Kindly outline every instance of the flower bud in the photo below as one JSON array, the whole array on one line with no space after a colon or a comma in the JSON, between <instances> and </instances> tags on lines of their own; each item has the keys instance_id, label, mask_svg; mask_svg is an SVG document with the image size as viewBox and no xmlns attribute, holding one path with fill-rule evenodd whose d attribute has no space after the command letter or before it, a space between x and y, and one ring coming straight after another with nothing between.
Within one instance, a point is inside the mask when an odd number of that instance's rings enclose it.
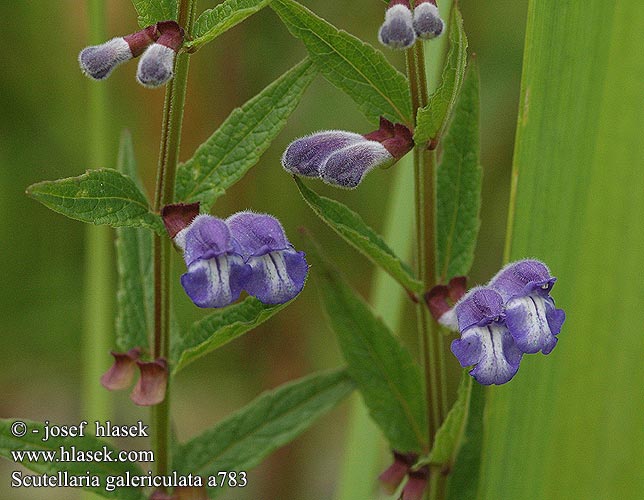
<instances>
[{"instance_id":1,"label":"flower bud","mask_svg":"<svg viewBox=\"0 0 644 500\"><path fill-rule=\"evenodd\" d=\"M132 58L137 57L152 43L158 38L158 34L156 25L152 25L138 32L122 37L114 38L100 45L87 47L80 52L79 57L79 63L82 71L86 76L98 80L106 79L116 67Z\"/></svg>"},{"instance_id":2,"label":"flower bud","mask_svg":"<svg viewBox=\"0 0 644 500\"><path fill-rule=\"evenodd\" d=\"M121 37L116 37L100 45L86 47L79 53L79 64L84 75L96 80L102 80L108 77L115 68L133 57L130 47L126 40Z\"/></svg>"},{"instance_id":3,"label":"flower bud","mask_svg":"<svg viewBox=\"0 0 644 500\"><path fill-rule=\"evenodd\" d=\"M173 77L175 57L183 42L184 32L175 21L165 21L156 24L157 28L160 34L155 43L151 44L145 51L140 59L137 71L137 79L144 87L155 88L164 84Z\"/></svg>"},{"instance_id":4,"label":"flower bud","mask_svg":"<svg viewBox=\"0 0 644 500\"><path fill-rule=\"evenodd\" d=\"M422 39L430 39L440 36L444 28L444 23L440 16L435 0L416 0L413 16L413 26L417 36Z\"/></svg>"},{"instance_id":5,"label":"flower bud","mask_svg":"<svg viewBox=\"0 0 644 500\"><path fill-rule=\"evenodd\" d=\"M365 174L376 168L388 168L413 148L413 141L411 131L401 124L394 124L381 117L379 129L364 136L351 132L335 130L319 132L296 140L289 145L282 158L282 166L291 173L311 177L318 177L326 183L345 188L355 188L362 180Z\"/></svg>"},{"instance_id":6,"label":"flower bud","mask_svg":"<svg viewBox=\"0 0 644 500\"><path fill-rule=\"evenodd\" d=\"M413 24L413 17L410 5L409 0L391 0L385 15L385 20L379 30L378 37L380 42L384 45L392 49L401 50L406 49L412 46L416 40L416 35Z\"/></svg>"}]
</instances>

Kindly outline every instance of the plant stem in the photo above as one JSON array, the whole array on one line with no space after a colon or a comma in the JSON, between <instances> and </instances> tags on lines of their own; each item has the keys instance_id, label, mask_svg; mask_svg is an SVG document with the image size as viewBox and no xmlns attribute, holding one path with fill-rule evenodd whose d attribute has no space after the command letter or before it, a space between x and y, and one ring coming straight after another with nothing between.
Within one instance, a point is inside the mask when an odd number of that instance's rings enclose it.
<instances>
[{"instance_id":1,"label":"plant stem","mask_svg":"<svg viewBox=\"0 0 644 500\"><path fill-rule=\"evenodd\" d=\"M173 203L174 199L175 183L186 94L189 63L189 55L185 53L178 53L175 65L174 77L167 85L166 90L154 206L154 210L158 212L166 205ZM169 238L155 235L154 240L154 335L152 354L154 359L169 357L171 337L170 333L172 258L172 246ZM152 419L155 432L153 437L157 470L157 475L168 475L171 467L170 453L170 395L171 383L169 379L164 401L152 408ZM180 0L178 21L188 36L192 27L194 0Z\"/></svg>"},{"instance_id":2,"label":"plant stem","mask_svg":"<svg viewBox=\"0 0 644 500\"><path fill-rule=\"evenodd\" d=\"M85 230L84 311L82 350L83 377L82 414L85 420L104 420L109 416L110 406L109 393L99 386L99 379L109 366L109 358L108 353L112 342L113 322L113 305L112 258L111 249L113 237L111 227L87 225ZM88 85L88 147L89 166L93 168L105 167L108 163L109 151L107 140L109 126L107 108L107 93L104 85ZM87 0L87 7L89 26L89 44L100 44L105 38L105 0ZM89 492L83 492L82 499L99 498Z\"/></svg>"}]
</instances>

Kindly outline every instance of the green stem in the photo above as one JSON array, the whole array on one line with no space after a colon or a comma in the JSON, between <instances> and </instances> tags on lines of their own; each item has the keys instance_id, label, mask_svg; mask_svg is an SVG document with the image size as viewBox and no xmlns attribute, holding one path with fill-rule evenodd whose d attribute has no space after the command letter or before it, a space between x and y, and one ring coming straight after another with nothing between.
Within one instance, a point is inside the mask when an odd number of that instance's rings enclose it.
<instances>
[{"instance_id":1,"label":"green stem","mask_svg":"<svg viewBox=\"0 0 644 500\"><path fill-rule=\"evenodd\" d=\"M186 94L189 63L189 55L185 53L178 53L175 65L174 78L167 84L164 109L154 206L154 210L158 212L166 205L173 203L180 146L180 141ZM169 358L171 338L170 329L172 258L172 246L169 239L154 235L154 288L155 292L154 335L152 350L153 358ZM157 471L157 475L168 475L171 469L170 450L170 379L164 401L152 408L152 417L155 433L153 437ZM191 31L193 18L194 0L180 0L178 21L188 35Z\"/></svg>"},{"instance_id":2,"label":"green stem","mask_svg":"<svg viewBox=\"0 0 644 500\"><path fill-rule=\"evenodd\" d=\"M362 400L356 396L352 402L340 475L335 496L336 500L372 500L374 496L374 485L372 480L389 464L382 460L391 460L391 454L386 453L382 438L375 423L370 417ZM405 260L409 260L412 254L413 226L411 216L413 209L413 202L408 193L413 189L413 178L411 157L404 157L394 168L391 192L386 208L383 212L385 216L382 232L384 238L395 253ZM378 267L375 271L370 294L372 306L393 332L399 332L403 328L404 314L404 307L407 301L407 295L387 273Z\"/></svg>"},{"instance_id":3,"label":"green stem","mask_svg":"<svg viewBox=\"0 0 644 500\"><path fill-rule=\"evenodd\" d=\"M436 257L435 244L436 152L427 150L425 145L416 145L414 149L414 158L417 274L427 291L436 285ZM428 407L428 431L430 443L448 411L447 394L447 381L444 354L444 342L439 330L425 305L421 303L417 310L417 320L424 372ZM407 53L407 66L414 113L420 107L426 106L428 102L428 94L423 43L418 41Z\"/></svg>"},{"instance_id":4,"label":"green stem","mask_svg":"<svg viewBox=\"0 0 644 500\"><path fill-rule=\"evenodd\" d=\"M87 225L85 231L85 248L84 291L85 299L82 349L83 371L82 410L83 418L87 420L104 420L109 417L110 407L109 393L99 386L99 379L109 366L109 351L112 343L113 323L113 306L112 255L111 250L113 237L112 230L106 226ZM93 168L105 167L109 161L108 132L107 94L105 86L90 84L88 90L88 146L89 166ZM105 0L88 0L89 44L97 44L105 41ZM99 498L93 494L84 492L82 496L86 499Z\"/></svg>"}]
</instances>

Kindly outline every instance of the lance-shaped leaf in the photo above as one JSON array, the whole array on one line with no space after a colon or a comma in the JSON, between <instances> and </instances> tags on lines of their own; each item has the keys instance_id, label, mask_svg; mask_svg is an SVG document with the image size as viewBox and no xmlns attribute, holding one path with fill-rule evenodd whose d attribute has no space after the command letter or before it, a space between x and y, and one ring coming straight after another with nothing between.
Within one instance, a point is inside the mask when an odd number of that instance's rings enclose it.
<instances>
[{"instance_id":1,"label":"lance-shaped leaf","mask_svg":"<svg viewBox=\"0 0 644 500\"><path fill-rule=\"evenodd\" d=\"M292 34L304 43L311 57L318 66L327 80L351 97L368 119L376 123L381 115L394 122L400 122L410 126L412 121L411 103L408 83L404 75L399 72L387 61L382 53L348 33L338 29L293 0L274 0L270 7L276 12Z\"/></svg>"},{"instance_id":2,"label":"lance-shaped leaf","mask_svg":"<svg viewBox=\"0 0 644 500\"><path fill-rule=\"evenodd\" d=\"M427 106L418 110L416 129L414 135L415 143L420 144L430 141L436 142L443 133L450 118L452 110L456 103L463 80L467 63L467 38L463 26L463 20L457 4L452 7L452 17L449 24L450 28L450 47L446 63L443 71L441 84L432 95Z\"/></svg>"},{"instance_id":3,"label":"lance-shaped leaf","mask_svg":"<svg viewBox=\"0 0 644 500\"><path fill-rule=\"evenodd\" d=\"M472 376L465 374L471 384L468 407L466 416L467 420L464 433L461 438L460 449L457 449L456 460L452 459L452 472L448 478L447 495L448 500L476 499L480 478L480 473L482 458L483 428L483 421L485 405L485 387L472 381Z\"/></svg>"},{"instance_id":4,"label":"lance-shaped leaf","mask_svg":"<svg viewBox=\"0 0 644 500\"><path fill-rule=\"evenodd\" d=\"M197 149L194 156L178 168L176 195L177 199L184 202L201 202L203 207L208 207L231 186L242 178L245 173L258 162L261 156L284 126L288 117L298 104L305 90L317 74L317 70L310 60L306 59L279 78L242 107L234 110L218 130Z\"/></svg>"},{"instance_id":5,"label":"lance-shaped leaf","mask_svg":"<svg viewBox=\"0 0 644 500\"><path fill-rule=\"evenodd\" d=\"M293 440L308 428L321 416L333 408L354 389L354 384L345 371L337 371L315 374L284 385L274 390L263 394L249 404L209 430L178 447L173 458L173 468L184 474L190 473L202 476L207 476L222 471L245 471L257 465L269 454Z\"/></svg>"},{"instance_id":6,"label":"lance-shaped leaf","mask_svg":"<svg viewBox=\"0 0 644 500\"><path fill-rule=\"evenodd\" d=\"M196 20L193 27L193 34L194 40L190 41L185 44L186 48L194 50L211 41L226 31L245 20L245 19L263 9L272 0L226 0L211 9L204 11Z\"/></svg>"},{"instance_id":7,"label":"lance-shaped leaf","mask_svg":"<svg viewBox=\"0 0 644 500\"><path fill-rule=\"evenodd\" d=\"M160 21L169 20L177 20L178 8L178 4L177 0L131 0L138 14L138 22L141 27L145 27L156 23Z\"/></svg>"},{"instance_id":8,"label":"lance-shaped leaf","mask_svg":"<svg viewBox=\"0 0 644 500\"><path fill-rule=\"evenodd\" d=\"M135 227L148 227L161 234L165 231L160 216L151 212L147 199L131 178L127 177L113 169L100 169L98 170L88 170L84 175L52 181L45 181L34 184L27 188L27 194L49 208L70 218L99 225L104 224L116 227L126 226Z\"/></svg>"},{"instance_id":9,"label":"lance-shaped leaf","mask_svg":"<svg viewBox=\"0 0 644 500\"><path fill-rule=\"evenodd\" d=\"M152 233L144 228L118 227L116 231L116 251L118 274L116 333L116 339L119 350L126 351L137 346L145 347L148 343L148 334L152 328L153 301L152 238ZM121 139L118 164L119 171L133 179L140 186L130 133L124 133Z\"/></svg>"},{"instance_id":10,"label":"lance-shaped leaf","mask_svg":"<svg viewBox=\"0 0 644 500\"><path fill-rule=\"evenodd\" d=\"M142 475L141 468L132 462L121 462L117 460L118 450L106 441L91 435L92 429L85 428L86 433L85 437L50 437L44 442L45 430L43 423L20 419L26 426L26 434L21 437L15 437L12 431L12 425L18 425L15 419L0 419L0 455L37 473L55 476L59 473L68 477L79 476L87 481L87 471L91 469L91 475L99 478L100 486L82 486L87 490L107 498L127 500L143 500L145 497L141 488L119 488L110 492L105 490L106 476ZM111 457L111 460L93 460L90 467L87 458L89 453L101 452L105 456ZM75 461L70 454L70 460L63 460L60 454L61 447L77 456ZM78 460L82 453L86 460Z\"/></svg>"},{"instance_id":11,"label":"lance-shaped leaf","mask_svg":"<svg viewBox=\"0 0 644 500\"><path fill-rule=\"evenodd\" d=\"M457 399L448 413L444 421L436 433L431 451L426 459L422 460L422 464L431 464L438 465L449 468L455 459L462 444L468 420L470 397L473 383L472 378L466 370L462 375L457 394Z\"/></svg>"},{"instance_id":12,"label":"lance-shaped leaf","mask_svg":"<svg viewBox=\"0 0 644 500\"><path fill-rule=\"evenodd\" d=\"M468 69L448 132L443 140L442 160L437 171L437 273L443 283L455 276L467 275L472 265L480 221L479 216L481 197L482 170L479 161L479 79L476 65Z\"/></svg>"},{"instance_id":13,"label":"lance-shaped leaf","mask_svg":"<svg viewBox=\"0 0 644 500\"><path fill-rule=\"evenodd\" d=\"M363 221L359 215L340 202L320 196L308 187L298 178L293 177L303 198L316 214L346 241L384 270L409 291L420 292L424 289L422 283L415 278L409 266L398 257L394 253L377 233Z\"/></svg>"},{"instance_id":14,"label":"lance-shaped leaf","mask_svg":"<svg viewBox=\"0 0 644 500\"><path fill-rule=\"evenodd\" d=\"M393 449L403 452L421 452L427 442L423 386L420 370L410 354L380 319L376 317L370 308L323 259L318 256L315 261L318 281L328 319L337 336L343 356L348 364L349 373L357 385L371 416L381 429Z\"/></svg>"},{"instance_id":15,"label":"lance-shaped leaf","mask_svg":"<svg viewBox=\"0 0 644 500\"><path fill-rule=\"evenodd\" d=\"M264 304L254 297L248 297L243 302L218 310L193 324L186 334L176 339L172 347L171 357L175 373L196 359L222 346L257 327L289 304L290 302L274 306Z\"/></svg>"}]
</instances>

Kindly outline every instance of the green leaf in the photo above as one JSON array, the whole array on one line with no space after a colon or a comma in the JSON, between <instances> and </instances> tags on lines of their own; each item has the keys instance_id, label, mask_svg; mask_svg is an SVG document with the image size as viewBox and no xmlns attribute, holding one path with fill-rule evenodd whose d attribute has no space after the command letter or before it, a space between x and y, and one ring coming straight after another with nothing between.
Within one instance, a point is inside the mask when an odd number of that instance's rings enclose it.
<instances>
[{"instance_id":1,"label":"green leaf","mask_svg":"<svg viewBox=\"0 0 644 500\"><path fill-rule=\"evenodd\" d=\"M137 346L147 347L148 343L148 335L152 332L153 318L153 276L152 233L144 228L120 227L116 229L116 251L118 275L116 331L116 340L119 350L126 351ZM138 177L131 137L130 133L123 133L119 153L118 170L138 182Z\"/></svg>"},{"instance_id":2,"label":"green leaf","mask_svg":"<svg viewBox=\"0 0 644 500\"><path fill-rule=\"evenodd\" d=\"M426 444L426 418L423 405L425 400L420 369L408 352L380 319L376 317L370 308L319 255L316 260L317 277L328 320L336 334L344 357L348 364L349 373L357 385L372 417L387 438L392 448L402 452L421 452Z\"/></svg>"},{"instance_id":3,"label":"green leaf","mask_svg":"<svg viewBox=\"0 0 644 500\"><path fill-rule=\"evenodd\" d=\"M107 476L143 475L141 469L133 463L116 461L118 450L106 441L95 437L91 434L92 428L85 427L85 437L50 437L44 442L45 428L42 423L21 419L27 426L27 433L22 437L18 438L13 435L11 429L16 419L0 419L0 455L14 462L20 463L26 468L39 474L55 475L59 472L67 472L69 476L80 476L87 481L87 471L91 470L91 475L99 478L100 486L82 488L105 497L124 500L141 500L145 498L141 488L120 488L110 492L105 490ZM77 460L61 461L60 447L71 453L74 446L78 458L79 452L111 450L111 456L115 461L104 461L98 460L90 462ZM30 450L54 453L59 460L46 460L42 455L36 460L31 461L14 456L16 452L20 453L24 450Z\"/></svg>"},{"instance_id":4,"label":"green leaf","mask_svg":"<svg viewBox=\"0 0 644 500\"><path fill-rule=\"evenodd\" d=\"M434 443L427 459L427 463L444 466L451 466L456 457L460 448L467 425L469 409L470 398L473 382L467 370L463 370L457 394L457 399L444 420L437 432L434 439Z\"/></svg>"},{"instance_id":5,"label":"green leaf","mask_svg":"<svg viewBox=\"0 0 644 500\"><path fill-rule=\"evenodd\" d=\"M243 302L218 310L193 324L187 334L176 340L172 347L171 358L173 362L175 373L185 366L202 356L222 346L257 327L287 306L290 302L274 306L267 305L252 297L248 297Z\"/></svg>"},{"instance_id":6,"label":"green leaf","mask_svg":"<svg viewBox=\"0 0 644 500\"><path fill-rule=\"evenodd\" d=\"M226 0L211 9L204 11L196 20L193 27L193 32L194 40L188 42L184 45L189 49L196 49L205 44L213 40L226 31L240 23L250 16L256 13L269 4L271 0Z\"/></svg>"},{"instance_id":7,"label":"green leaf","mask_svg":"<svg viewBox=\"0 0 644 500\"><path fill-rule=\"evenodd\" d=\"M644 157L644 115L641 104L644 93L644 60L642 56L644 13L640 0L623 0L607 11L605 2L561 2L553 0L531 0L529 7L520 105L512 175L515 191L511 199L507 257L512 260L533 256L546 262L558 280L551 294L567 316L554 351L547 356L524 356L519 372L507 386L488 389L481 498L542 499L605 499L638 500L644 498L644 438L642 384L644 380L644 334L644 284L641 273L644 250L644 176L641 168Z\"/></svg>"},{"instance_id":8,"label":"green leaf","mask_svg":"<svg viewBox=\"0 0 644 500\"><path fill-rule=\"evenodd\" d=\"M467 422L460 449L457 453L456 461L452 466L452 472L448 478L447 495L447 500L467 500L476 498L480 481L480 475L483 435L484 431L483 424L483 419L485 404L485 387L471 381L471 385L469 401L469 407L467 413Z\"/></svg>"},{"instance_id":9,"label":"green leaf","mask_svg":"<svg viewBox=\"0 0 644 500\"><path fill-rule=\"evenodd\" d=\"M482 170L479 161L479 80L477 67L473 65L467 72L448 132L442 141L443 147L442 159L437 172L437 274L443 283L455 276L467 275L472 265L480 221L479 216L481 197Z\"/></svg>"},{"instance_id":10,"label":"green leaf","mask_svg":"<svg viewBox=\"0 0 644 500\"><path fill-rule=\"evenodd\" d=\"M442 135L449 121L452 110L456 103L463 80L467 63L467 51L468 41L463 26L463 20L457 4L452 7L452 18L450 22L450 47L446 63L443 71L441 84L432 95L427 106L418 110L417 117L417 124L414 137L416 143L420 144L438 140Z\"/></svg>"},{"instance_id":11,"label":"green leaf","mask_svg":"<svg viewBox=\"0 0 644 500\"><path fill-rule=\"evenodd\" d=\"M99 170L89 170L81 176L37 183L27 188L27 194L49 208L70 218L99 225L104 224L112 226L148 227L161 234L165 231L160 217L152 213L145 196L131 179L112 169L101 169Z\"/></svg>"},{"instance_id":12,"label":"green leaf","mask_svg":"<svg viewBox=\"0 0 644 500\"><path fill-rule=\"evenodd\" d=\"M242 107L234 110L217 131L204 143L199 147L192 158L179 167L177 175L177 199L186 202L200 201L203 207L208 207L231 186L242 178L245 173L258 162L261 156L284 126L288 117L298 104L305 90L317 74L317 70L310 60L306 59L283 75Z\"/></svg>"},{"instance_id":13,"label":"green leaf","mask_svg":"<svg viewBox=\"0 0 644 500\"><path fill-rule=\"evenodd\" d=\"M177 20L178 14L178 4L177 0L131 0L138 14L138 21L141 28L146 27L160 21L169 20Z\"/></svg>"},{"instance_id":14,"label":"green leaf","mask_svg":"<svg viewBox=\"0 0 644 500\"><path fill-rule=\"evenodd\" d=\"M312 425L318 418L329 411L352 392L355 386L344 370L313 374L312 375L284 385L272 391L264 393L249 404L212 428L179 447L173 459L173 468L185 474L190 473L204 477L222 471L245 471L257 465L269 454L293 440Z\"/></svg>"},{"instance_id":15,"label":"green leaf","mask_svg":"<svg viewBox=\"0 0 644 500\"><path fill-rule=\"evenodd\" d=\"M304 185L300 179L294 177L295 181L302 196L315 213L346 241L366 256L375 264L382 268L404 287L408 290L421 293L424 287L421 282L415 279L411 270L408 265L398 258L377 233L365 223L359 215L338 201L320 196Z\"/></svg>"},{"instance_id":16,"label":"green leaf","mask_svg":"<svg viewBox=\"0 0 644 500\"><path fill-rule=\"evenodd\" d=\"M333 26L293 0L274 0L270 7L277 13L293 35L303 41L310 55L325 77L334 85L349 95L358 105L360 110L373 122L377 122L380 116L411 126L412 120L411 102L408 83L404 75L397 71L385 58L382 53L355 37Z\"/></svg>"}]
</instances>

